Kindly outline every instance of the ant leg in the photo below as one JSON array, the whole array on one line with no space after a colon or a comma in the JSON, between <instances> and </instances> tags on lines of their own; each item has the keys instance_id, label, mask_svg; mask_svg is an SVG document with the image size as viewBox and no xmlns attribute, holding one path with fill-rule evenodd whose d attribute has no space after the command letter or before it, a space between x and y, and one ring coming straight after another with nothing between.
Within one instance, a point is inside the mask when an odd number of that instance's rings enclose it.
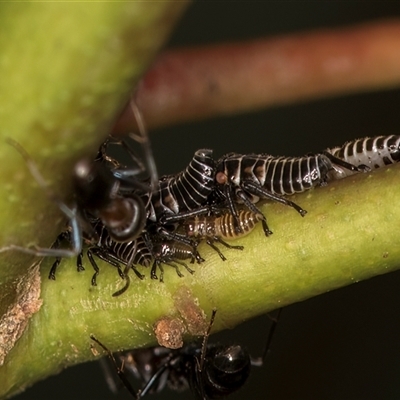
<instances>
[{"instance_id":1,"label":"ant leg","mask_svg":"<svg viewBox=\"0 0 400 400\"><path fill-rule=\"evenodd\" d=\"M262 366L269 352L272 339L276 329L280 316L281 316L282 308L279 308L276 317L272 319L272 324L269 330L265 347L261 357L251 359L251 365L255 366L260 367Z\"/></svg>"},{"instance_id":2,"label":"ant leg","mask_svg":"<svg viewBox=\"0 0 400 400\"><path fill-rule=\"evenodd\" d=\"M205 357L206 350L208 342L208 339L210 335L212 327L214 323L215 317L217 310L213 308L209 325L203 339L201 351L200 362L196 357L198 373L201 373L204 365Z\"/></svg>"},{"instance_id":3,"label":"ant leg","mask_svg":"<svg viewBox=\"0 0 400 400\"><path fill-rule=\"evenodd\" d=\"M150 174L150 180L152 192L158 189L159 184L159 180L156 165L149 138L147 131L145 127L143 118L141 113L136 103L132 97L131 108L135 117L138 127L141 140L137 139L138 135L132 135L132 137L142 144L144 154L147 165L148 170Z\"/></svg>"},{"instance_id":4,"label":"ant leg","mask_svg":"<svg viewBox=\"0 0 400 400\"><path fill-rule=\"evenodd\" d=\"M90 335L90 339L92 340L100 346L107 354L110 360L114 366L117 374L123 384L129 392L130 394L136 398L139 398L140 393L136 393L135 391L128 380L124 372L122 367L119 367L116 361L114 356L110 350L97 339L94 335Z\"/></svg>"},{"instance_id":5,"label":"ant leg","mask_svg":"<svg viewBox=\"0 0 400 400\"><path fill-rule=\"evenodd\" d=\"M99 268L96 262L93 257L92 250L90 249L88 250L87 251L87 255L90 262L95 272L92 277L91 282L92 286L97 286L97 277L99 273Z\"/></svg>"}]
</instances>

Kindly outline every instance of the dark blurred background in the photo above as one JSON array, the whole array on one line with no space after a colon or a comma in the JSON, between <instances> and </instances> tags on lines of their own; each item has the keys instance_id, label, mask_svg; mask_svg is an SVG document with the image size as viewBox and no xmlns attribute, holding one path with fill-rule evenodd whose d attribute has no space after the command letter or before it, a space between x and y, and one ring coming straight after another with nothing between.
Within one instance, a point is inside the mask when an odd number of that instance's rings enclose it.
<instances>
[{"instance_id":1,"label":"dark blurred background","mask_svg":"<svg viewBox=\"0 0 400 400\"><path fill-rule=\"evenodd\" d=\"M347 287L285 308L282 314L271 348L271 352L263 368L255 368L247 385L229 399L400 399L400 331L398 309L400 302L400 271ZM301 155L337 145L358 137L395 134L400 134L399 109L400 89L382 92L354 95L331 99L324 99L271 109L251 114L220 118L194 124L188 124L151 132L151 138L160 175L178 172L186 166L197 148L213 148L217 157L229 151L245 152L266 152L276 155ZM325 27L338 27L400 15L400 2L361 2L357 1L327 2L288 1L226 2L199 1L192 5L177 28L170 42L171 47L240 40L279 34L300 32ZM89 363L69 369L58 375L37 384L15 400L38 399L131 399L125 390L114 396L108 389L98 363ZM233 341L246 345L254 356L261 355L270 321L265 315L233 329L214 336L210 340ZM188 391L180 394L166 390L150 398L157 400L194 398Z\"/></svg>"}]
</instances>

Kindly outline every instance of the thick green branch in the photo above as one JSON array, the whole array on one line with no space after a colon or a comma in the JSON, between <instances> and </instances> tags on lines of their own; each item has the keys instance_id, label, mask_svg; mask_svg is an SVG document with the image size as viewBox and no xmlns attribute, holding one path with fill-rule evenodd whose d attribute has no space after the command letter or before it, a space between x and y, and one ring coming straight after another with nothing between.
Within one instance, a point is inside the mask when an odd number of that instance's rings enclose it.
<instances>
[{"instance_id":1,"label":"thick green branch","mask_svg":"<svg viewBox=\"0 0 400 400\"><path fill-rule=\"evenodd\" d=\"M34 181L20 155L6 141L7 136L15 139L31 154L54 192L64 199L70 191L69 181L72 166L83 154L92 155L108 133L123 105L129 101L131 89L166 39L175 22L187 4L185 1L172 3L120 2L61 2L41 3L28 1L23 3L4 2L0 3L0 45L1 51L0 74L0 170L1 246L9 244L50 246L64 221L57 207ZM3 366L4 358L24 331L31 317L40 307L40 281L35 269L27 269L34 260L21 254L1 254L0 283L0 374L6 374L7 367ZM26 381L12 378L0 386L1 395L13 392L34 381L41 375L34 371L40 357L33 361L32 373L25 374ZM14 360L10 356L8 366L13 365ZM53 349L55 358L59 351Z\"/></svg>"},{"instance_id":2,"label":"thick green branch","mask_svg":"<svg viewBox=\"0 0 400 400\"><path fill-rule=\"evenodd\" d=\"M128 291L115 299L110 295L124 284L113 267L102 263L97 287L90 287L91 268L86 260L86 272L76 273L75 260L63 261L55 282L47 280L51 260L46 260L41 267L43 303L40 310L32 317L25 333L8 355L4 365L0 370L0 386L4 395L56 372L66 366L94 358L89 335L93 334L113 350L139 347L156 343L153 327L157 321L177 321L189 331L201 332L206 325L212 308L218 308L215 330L232 327L244 320L280 307L365 279L394 270L400 263L400 252L396 227L400 222L400 210L393 201L400 195L399 184L400 166L396 165L367 174L361 174L290 198L308 210L308 214L303 219L294 210L279 204L264 204L263 209L274 234L266 239L260 227L247 237L237 241L245 246L244 251L222 249L228 260L224 262L204 244L199 248L207 262L195 266L196 274L179 278L168 266L165 275L165 283L150 280L147 270L144 282L134 278Z\"/></svg>"}]
</instances>

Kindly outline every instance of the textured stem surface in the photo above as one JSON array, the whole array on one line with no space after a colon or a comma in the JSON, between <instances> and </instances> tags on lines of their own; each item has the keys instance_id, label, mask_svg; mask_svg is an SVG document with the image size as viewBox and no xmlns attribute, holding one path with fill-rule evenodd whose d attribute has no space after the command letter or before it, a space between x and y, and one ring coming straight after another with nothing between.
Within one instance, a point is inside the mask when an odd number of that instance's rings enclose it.
<instances>
[{"instance_id":1,"label":"textured stem surface","mask_svg":"<svg viewBox=\"0 0 400 400\"><path fill-rule=\"evenodd\" d=\"M129 101L131 90L160 47L166 40L175 22L186 6L186 1L172 3L166 2L27 2L2 2L0 6L0 45L1 51L0 74L0 203L1 215L0 246L13 245L49 247L65 221L55 203L49 200L49 194L34 181L21 155L5 140L12 137L31 155L54 193L63 199L70 190L70 177L73 163L84 154L93 158L98 146L108 133L123 105ZM20 375L11 372L21 360L9 355L5 366L4 359L28 326L29 331L35 325L29 319L46 302L40 292L40 278L35 267L28 267L38 261L33 257L11 251L1 254L0 287L0 397L18 391L51 372L41 364L48 362L55 370L65 362L62 347L52 345L65 341L62 337L54 338L54 342L46 342L47 336L34 336L34 342L50 346L52 353L51 360L44 354L38 353L32 358L27 354L28 369ZM71 311L60 304L58 315L53 316L59 321ZM52 329L43 322L42 333ZM69 321L63 320L64 327L68 327Z\"/></svg>"},{"instance_id":2,"label":"textured stem surface","mask_svg":"<svg viewBox=\"0 0 400 400\"><path fill-rule=\"evenodd\" d=\"M27 330L11 351L0 371L0 387L10 390L35 381L58 371L65 366L92 359L104 353L96 347L93 351L89 334L94 335L113 350L133 348L157 343L153 328L163 325L164 333L169 333L168 326L181 326L186 340L192 333L201 334L207 325L213 308L218 310L214 330L230 328L247 319L280 307L365 279L394 270L398 267L400 258L398 235L393 227L400 223L400 210L393 205L399 190L400 166L396 165L367 174L361 174L290 198L307 210L308 214L303 218L292 209L283 205L267 203L262 208L274 233L271 237L265 237L260 226L250 235L230 243L245 245L244 251L221 249L228 259L224 263L217 254L202 244L199 249L207 262L194 266L195 272L193 276L184 271L184 278L177 277L174 270L166 266L164 283L150 280L147 270L145 281L140 281L133 276L129 291L114 299L111 294L124 285L113 267L102 263L97 287L90 287L91 267L85 260L86 272L76 273L75 260L64 260L58 272L56 281L48 281L47 276L52 260L45 260L41 268L43 304L39 312L32 317Z\"/></svg>"}]
</instances>

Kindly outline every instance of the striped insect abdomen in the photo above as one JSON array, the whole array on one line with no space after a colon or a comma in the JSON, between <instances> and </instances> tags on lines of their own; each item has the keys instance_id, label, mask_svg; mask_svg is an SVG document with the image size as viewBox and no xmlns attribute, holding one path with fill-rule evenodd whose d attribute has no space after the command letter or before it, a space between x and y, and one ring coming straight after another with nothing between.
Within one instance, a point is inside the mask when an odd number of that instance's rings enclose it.
<instances>
[{"instance_id":1,"label":"striped insect abdomen","mask_svg":"<svg viewBox=\"0 0 400 400\"><path fill-rule=\"evenodd\" d=\"M372 169L380 168L400 161L400 136L396 135L392 135L388 136L380 136L372 138L365 138L359 139L345 143L344 146L327 149L326 152L329 153L338 158L356 166L364 165ZM328 174L328 180L341 179L356 173L356 171L349 170L333 163L333 168Z\"/></svg>"}]
</instances>

